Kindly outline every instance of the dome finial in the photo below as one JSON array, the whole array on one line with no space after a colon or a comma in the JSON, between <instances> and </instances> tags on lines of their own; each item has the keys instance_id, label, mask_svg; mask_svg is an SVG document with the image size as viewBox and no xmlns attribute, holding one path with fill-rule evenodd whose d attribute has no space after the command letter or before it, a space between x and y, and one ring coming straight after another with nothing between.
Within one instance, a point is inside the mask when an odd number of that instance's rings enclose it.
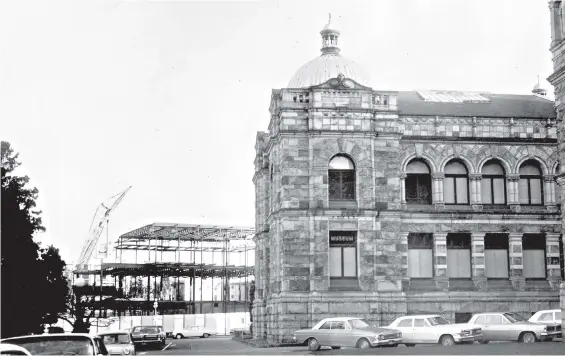
<instances>
[{"instance_id":1,"label":"dome finial","mask_svg":"<svg viewBox=\"0 0 565 356\"><path fill-rule=\"evenodd\" d=\"M335 29L331 24L331 13L329 13L328 19L328 23L324 27L320 33L322 37L322 43L323 45L321 50L323 55L330 54L337 54L341 51L338 46L338 38L340 34L339 30Z\"/></svg>"},{"instance_id":2,"label":"dome finial","mask_svg":"<svg viewBox=\"0 0 565 356\"><path fill-rule=\"evenodd\" d=\"M537 83L534 87L532 91L533 94L546 97L545 96L547 95L547 90L541 86L540 82L540 78L538 74L537 79Z\"/></svg>"}]
</instances>

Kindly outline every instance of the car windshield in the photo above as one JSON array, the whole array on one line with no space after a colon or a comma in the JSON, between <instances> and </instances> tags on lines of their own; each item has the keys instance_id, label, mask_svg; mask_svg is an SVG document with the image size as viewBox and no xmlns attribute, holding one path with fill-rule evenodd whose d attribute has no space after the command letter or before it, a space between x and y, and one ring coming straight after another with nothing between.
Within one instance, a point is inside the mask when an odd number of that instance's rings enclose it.
<instances>
[{"instance_id":1,"label":"car windshield","mask_svg":"<svg viewBox=\"0 0 565 356\"><path fill-rule=\"evenodd\" d=\"M512 323L520 322L522 321L526 321L526 319L520 315L515 313L504 313L503 315Z\"/></svg>"},{"instance_id":2,"label":"car windshield","mask_svg":"<svg viewBox=\"0 0 565 356\"><path fill-rule=\"evenodd\" d=\"M130 343L130 338L128 334L108 334L110 335L105 335L103 336L103 340L105 345L116 344L126 344Z\"/></svg>"},{"instance_id":3,"label":"car windshield","mask_svg":"<svg viewBox=\"0 0 565 356\"><path fill-rule=\"evenodd\" d=\"M6 340L3 341L20 346L28 350L31 354L36 355L93 355L95 354L93 345L89 337L78 337L60 336L58 337L30 337Z\"/></svg>"},{"instance_id":4,"label":"car windshield","mask_svg":"<svg viewBox=\"0 0 565 356\"><path fill-rule=\"evenodd\" d=\"M351 324L352 329L361 329L365 328L370 327L370 323L369 325L365 320L361 319L351 319L353 320L349 320L350 326Z\"/></svg>"},{"instance_id":5,"label":"car windshield","mask_svg":"<svg viewBox=\"0 0 565 356\"><path fill-rule=\"evenodd\" d=\"M427 318L427 319L430 325L434 326L439 325L448 325L449 323L445 318L441 317L437 316L439 317L435 317Z\"/></svg>"},{"instance_id":6,"label":"car windshield","mask_svg":"<svg viewBox=\"0 0 565 356\"><path fill-rule=\"evenodd\" d=\"M158 327L152 327L148 326L150 327L136 327L133 329L133 333L152 334L160 333Z\"/></svg>"}]
</instances>

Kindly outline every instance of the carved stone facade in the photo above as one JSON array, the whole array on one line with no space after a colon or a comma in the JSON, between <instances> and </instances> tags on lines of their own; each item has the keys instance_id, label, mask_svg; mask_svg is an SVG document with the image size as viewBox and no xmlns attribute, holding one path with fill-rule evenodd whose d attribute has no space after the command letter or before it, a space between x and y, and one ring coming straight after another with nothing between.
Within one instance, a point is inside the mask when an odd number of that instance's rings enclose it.
<instances>
[{"instance_id":1,"label":"carved stone facade","mask_svg":"<svg viewBox=\"0 0 565 356\"><path fill-rule=\"evenodd\" d=\"M561 168L565 162L565 125L564 121L565 105L565 11L564 13L565 1L550 0L549 4L552 40L550 50L552 51L554 72L547 80L554 86L555 92L555 104L557 115L558 157ZM556 175L558 185L557 189L561 191L561 198L564 199L565 195L565 170L561 169ZM562 314L565 319L565 284L563 284L561 294L561 304ZM565 227L565 219L562 215L562 226ZM564 332L564 341L565 339L565 330Z\"/></svg>"},{"instance_id":2,"label":"carved stone facade","mask_svg":"<svg viewBox=\"0 0 565 356\"><path fill-rule=\"evenodd\" d=\"M324 317L345 315L363 317L377 324L386 325L399 316L415 313L438 313L453 321L460 321L475 312L509 310L527 315L538 310L559 306L559 285L562 280L560 203L555 178L559 163L553 102L532 96L485 95L481 102L456 101L460 96L426 100L426 93L373 90L352 78L336 76L307 87L273 90L270 108L271 118L268 131L257 133L254 183L256 190L256 294L253 311L254 338L264 338L274 344L291 342L294 330L312 326ZM522 170L528 164L539 167L539 177ZM454 266L456 255L468 259L468 266ZM501 167L501 175L494 170L493 161ZM300 80L309 74L302 70ZM348 160L351 166L338 166Z\"/></svg>"}]
</instances>

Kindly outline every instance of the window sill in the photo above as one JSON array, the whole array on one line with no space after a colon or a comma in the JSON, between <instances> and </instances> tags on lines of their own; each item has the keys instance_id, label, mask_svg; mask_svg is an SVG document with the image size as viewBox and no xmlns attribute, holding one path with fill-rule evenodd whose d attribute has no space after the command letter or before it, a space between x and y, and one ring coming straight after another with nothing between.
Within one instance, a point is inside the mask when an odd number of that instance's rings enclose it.
<instances>
[{"instance_id":1,"label":"window sill","mask_svg":"<svg viewBox=\"0 0 565 356\"><path fill-rule=\"evenodd\" d=\"M359 281L357 277L330 277L330 290L359 290Z\"/></svg>"},{"instance_id":2,"label":"window sill","mask_svg":"<svg viewBox=\"0 0 565 356\"><path fill-rule=\"evenodd\" d=\"M356 200L329 200L329 208L332 209L357 209L358 205Z\"/></svg>"}]
</instances>

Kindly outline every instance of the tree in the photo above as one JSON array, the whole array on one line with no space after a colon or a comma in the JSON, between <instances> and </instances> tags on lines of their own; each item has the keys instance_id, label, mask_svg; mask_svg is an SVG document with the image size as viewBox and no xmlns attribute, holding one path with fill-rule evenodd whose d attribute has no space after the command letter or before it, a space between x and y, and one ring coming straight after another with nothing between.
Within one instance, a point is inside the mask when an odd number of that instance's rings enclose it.
<instances>
[{"instance_id":1,"label":"tree","mask_svg":"<svg viewBox=\"0 0 565 356\"><path fill-rule=\"evenodd\" d=\"M64 265L57 251L52 247L43 250L33 238L36 232L45 231L41 219L41 211L36 210L37 188L28 188L29 176L15 176L14 172L21 164L9 143L1 141L1 160L1 285L2 289L1 312L1 338L42 332L42 324L47 321L51 321L64 302L67 292L62 286L64 278L62 272ZM52 281L57 287L52 290Z\"/></svg>"}]
</instances>

